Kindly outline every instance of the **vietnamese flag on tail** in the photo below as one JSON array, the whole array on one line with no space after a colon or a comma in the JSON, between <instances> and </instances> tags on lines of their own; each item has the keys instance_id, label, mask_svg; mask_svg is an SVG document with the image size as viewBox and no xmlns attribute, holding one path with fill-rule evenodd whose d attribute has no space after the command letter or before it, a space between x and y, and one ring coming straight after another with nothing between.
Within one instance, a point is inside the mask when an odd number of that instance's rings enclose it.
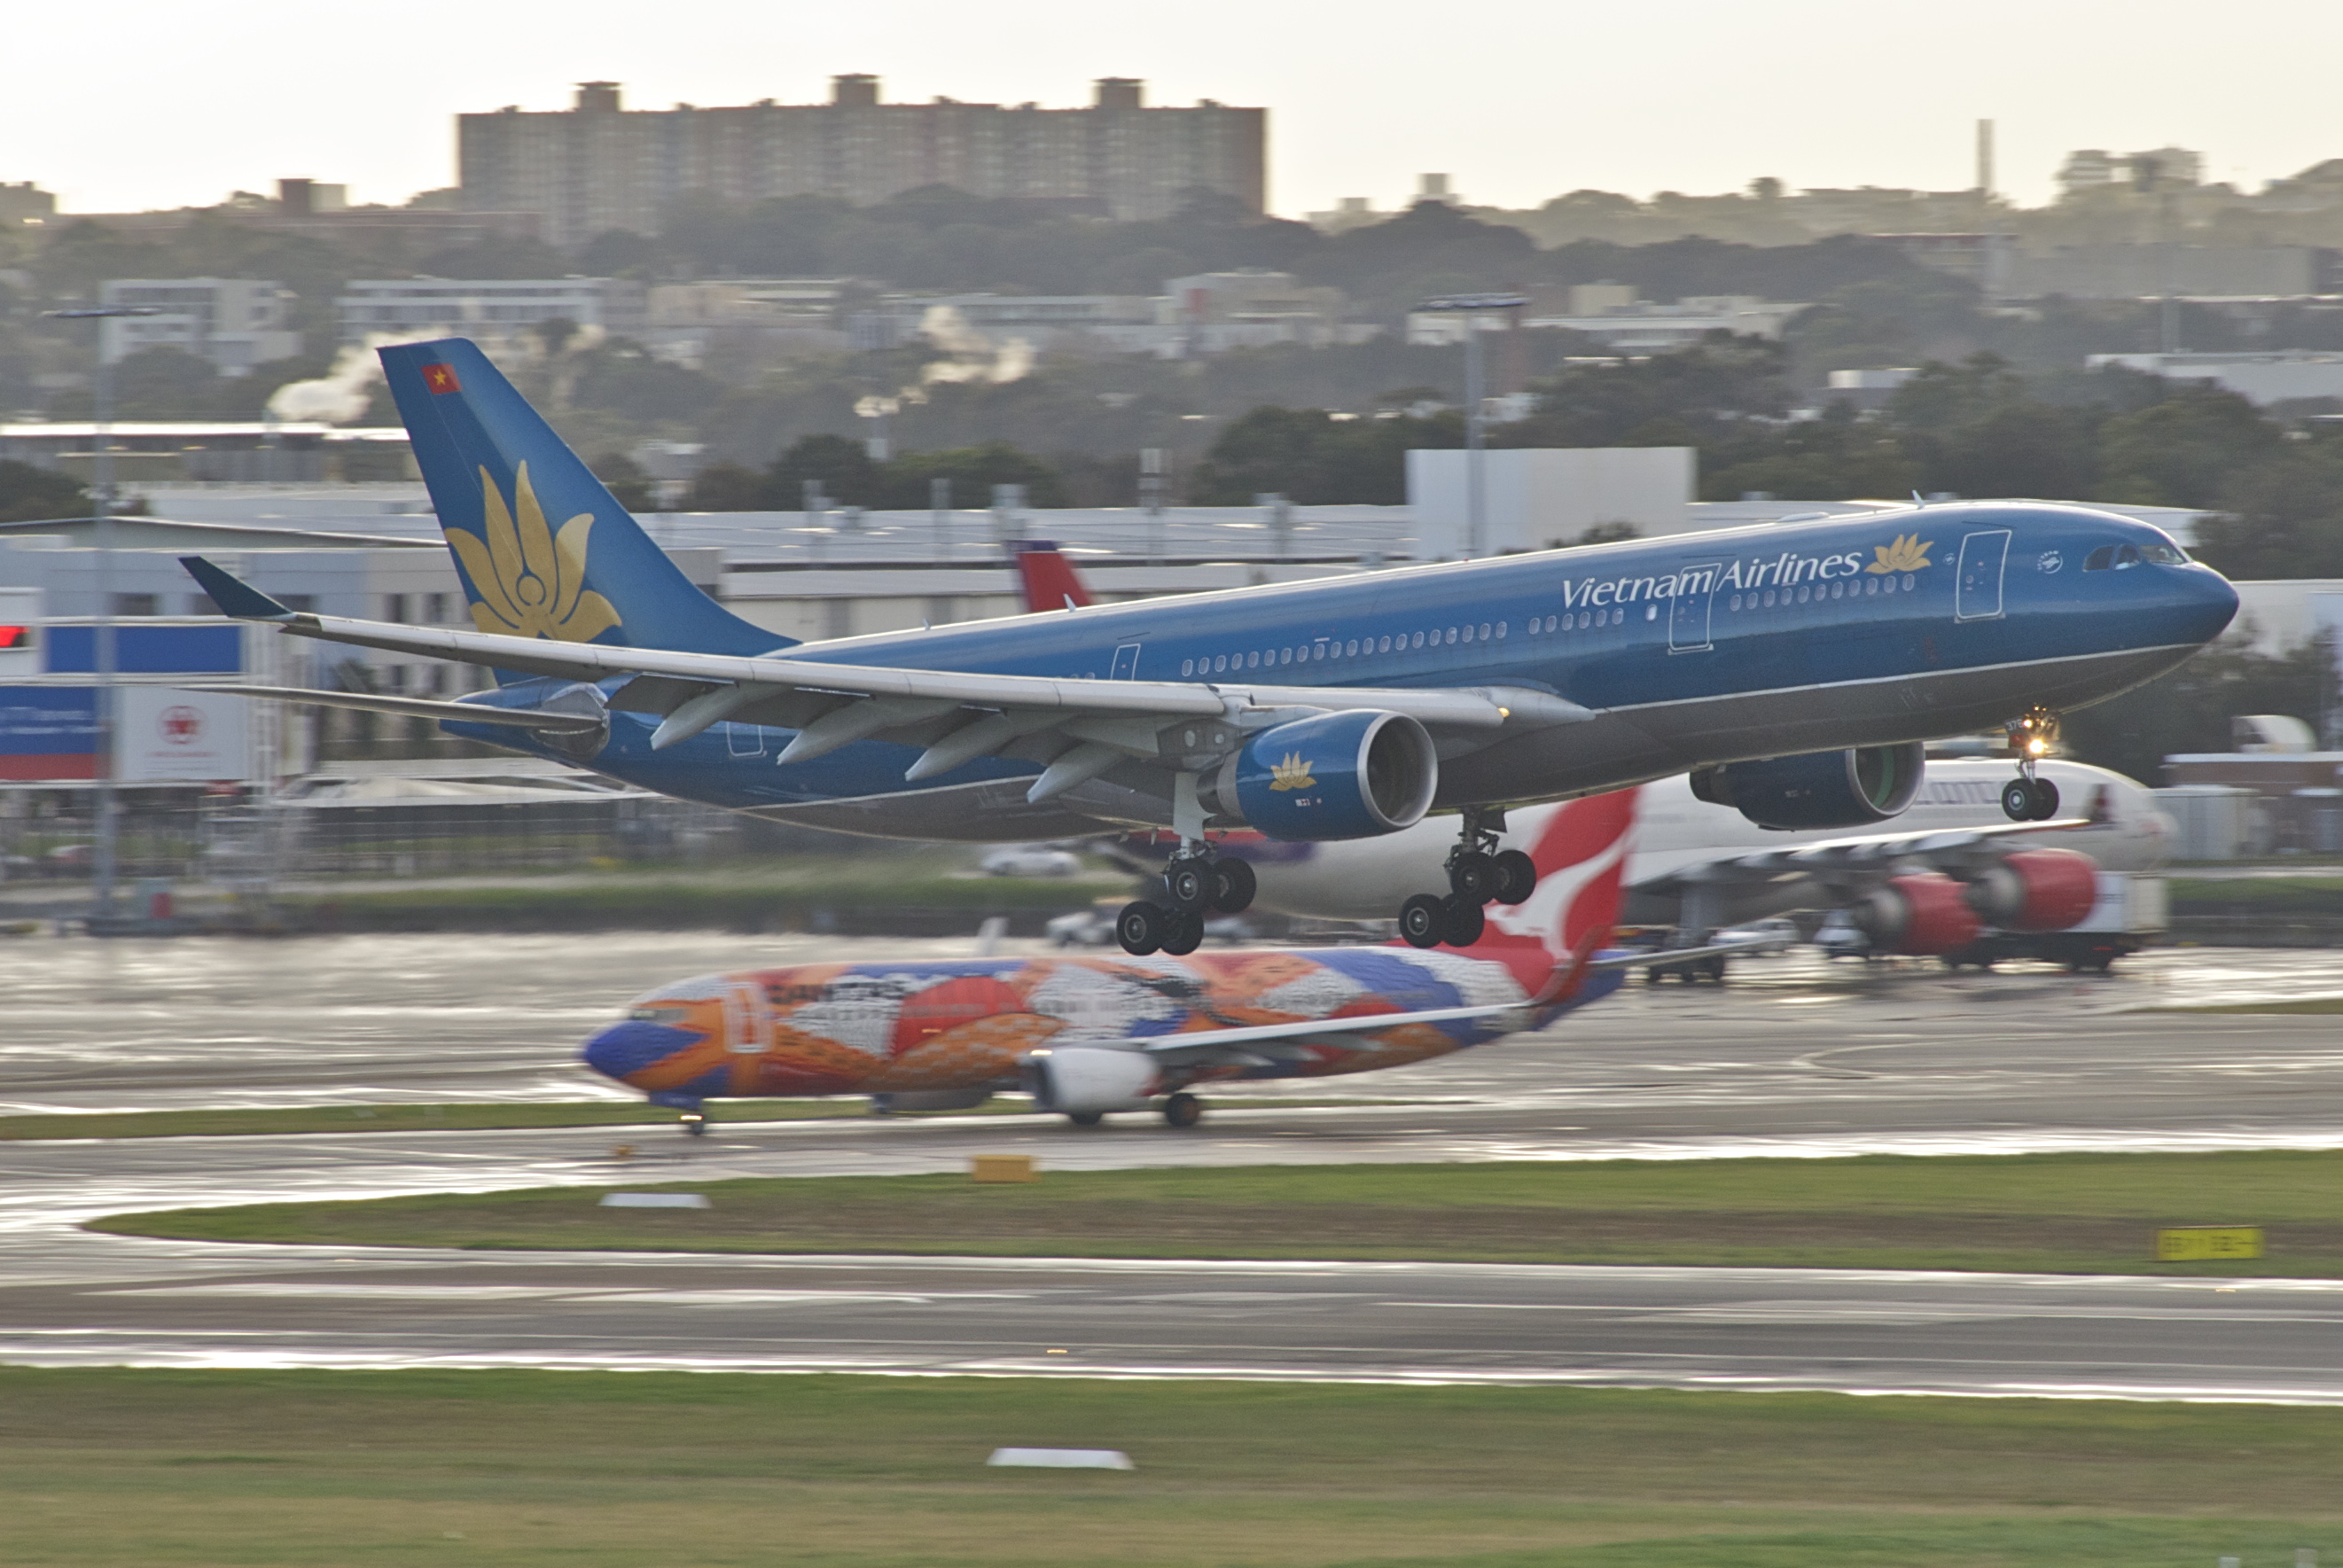
<instances>
[{"instance_id":1,"label":"vietnamese flag on tail","mask_svg":"<svg viewBox=\"0 0 2343 1568\"><path fill-rule=\"evenodd\" d=\"M421 368L427 389L435 395L458 392L462 388L453 366L443 363L423 365Z\"/></svg>"}]
</instances>

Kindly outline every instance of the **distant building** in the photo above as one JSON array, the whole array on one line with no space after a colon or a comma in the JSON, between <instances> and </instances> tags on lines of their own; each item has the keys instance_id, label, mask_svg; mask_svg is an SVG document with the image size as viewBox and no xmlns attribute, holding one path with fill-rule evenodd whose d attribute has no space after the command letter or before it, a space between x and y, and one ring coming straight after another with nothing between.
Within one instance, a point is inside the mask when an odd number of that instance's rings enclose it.
<instances>
[{"instance_id":1,"label":"distant building","mask_svg":"<svg viewBox=\"0 0 2343 1568\"><path fill-rule=\"evenodd\" d=\"M2118 156L2097 148L2071 152L2056 176L2064 198L2072 199L2113 186L2146 191L2160 188L2191 188L2202 184L2204 160L2201 152L2170 146Z\"/></svg>"},{"instance_id":2,"label":"distant building","mask_svg":"<svg viewBox=\"0 0 2343 1568\"><path fill-rule=\"evenodd\" d=\"M1017 296L1013 295L895 296L847 318L852 346L862 350L891 348L921 335L950 347L958 334L970 334L963 346L975 348L1021 341L1028 348L1141 353L1174 358L1290 343L1317 347L1363 340L1380 329L1342 321L1345 297L1337 289L1300 286L1290 273L1247 269L1170 279L1161 296Z\"/></svg>"},{"instance_id":3,"label":"distant building","mask_svg":"<svg viewBox=\"0 0 2343 1568\"><path fill-rule=\"evenodd\" d=\"M104 283L100 298L106 305L153 307L158 315L111 317L100 321L100 353L108 364L144 349L168 346L207 361L220 376L241 377L259 364L294 357L301 353L302 337L288 326L294 294L277 282L196 276L177 279L121 279Z\"/></svg>"},{"instance_id":4,"label":"distant building","mask_svg":"<svg viewBox=\"0 0 2343 1568\"><path fill-rule=\"evenodd\" d=\"M109 427L114 471L119 483L131 489L147 483L278 483L407 478L414 472L406 430L397 427L337 427L313 422L215 421L116 421ZM96 427L79 421L0 423L0 458L68 473L85 482L94 477Z\"/></svg>"},{"instance_id":5,"label":"distant building","mask_svg":"<svg viewBox=\"0 0 2343 1568\"><path fill-rule=\"evenodd\" d=\"M582 277L528 280L426 278L352 281L336 301L338 342L347 345L363 343L371 333L416 337L452 335L500 338L557 318L617 334L633 335L647 324L646 286L632 280Z\"/></svg>"},{"instance_id":6,"label":"distant building","mask_svg":"<svg viewBox=\"0 0 2343 1568\"><path fill-rule=\"evenodd\" d=\"M2310 351L2275 351L2264 353L2143 353L2092 355L2086 359L2088 369L2119 367L2166 377L2210 383L2259 404L2314 398L2343 399L2343 353Z\"/></svg>"},{"instance_id":7,"label":"distant building","mask_svg":"<svg viewBox=\"0 0 2343 1568\"><path fill-rule=\"evenodd\" d=\"M1346 298L1339 288L1301 286L1291 274L1257 268L1177 277L1167 281L1164 318L1182 330L1182 352L1218 352L1235 347L1296 343L1318 347L1359 338L1342 322Z\"/></svg>"},{"instance_id":8,"label":"distant building","mask_svg":"<svg viewBox=\"0 0 2343 1568\"><path fill-rule=\"evenodd\" d=\"M1616 283L1574 286L1567 312L1530 315L1523 324L1530 329L1568 329L1594 338L1609 348L1625 353L1655 353L1688 347L1714 330L1779 340L1788 320L1809 307L1799 303L1770 302L1748 296L1686 297L1668 306L1637 299L1633 289ZM1409 341L1419 343L1455 341L1462 329L1449 314L1423 312L1409 317Z\"/></svg>"},{"instance_id":9,"label":"distant building","mask_svg":"<svg viewBox=\"0 0 2343 1568\"><path fill-rule=\"evenodd\" d=\"M526 114L516 108L458 116L458 163L467 208L542 213L547 240L574 246L609 229L657 232L666 204L685 192L704 191L737 204L796 195L824 195L867 206L922 187L947 186L976 196L1078 201L1117 219L1163 218L1198 192L1223 194L1259 212L1266 203L1266 111L1203 102L1192 108L1146 108L1139 80L1101 78L1090 107L1064 110L970 103L882 104L875 75L836 75L830 103L623 111L616 82L582 83L569 111Z\"/></svg>"},{"instance_id":10,"label":"distant building","mask_svg":"<svg viewBox=\"0 0 2343 1568\"><path fill-rule=\"evenodd\" d=\"M698 367L719 347L746 348L769 354L809 353L844 350L851 345L840 318L853 285L852 279L721 279L651 285L648 291L648 321L640 336L662 358Z\"/></svg>"},{"instance_id":11,"label":"distant building","mask_svg":"<svg viewBox=\"0 0 2343 1568\"><path fill-rule=\"evenodd\" d=\"M445 192L424 193L402 206L348 206L347 186L301 178L278 179L276 198L240 191L216 206L127 213L75 213L47 217L48 223L96 223L128 239L164 242L200 221L337 242L357 242L377 253L387 244L419 256L449 247L538 237L541 222L535 212L453 211ZM53 206L55 198L35 193Z\"/></svg>"},{"instance_id":12,"label":"distant building","mask_svg":"<svg viewBox=\"0 0 2343 1568\"><path fill-rule=\"evenodd\" d=\"M2298 246L2259 246L2134 244L2063 246L2045 252L2015 251L2005 260L2003 298L2037 298L2056 295L2075 298L2141 299L2169 294L2187 297L2300 297L2323 292L2324 257L2318 248Z\"/></svg>"},{"instance_id":13,"label":"distant building","mask_svg":"<svg viewBox=\"0 0 2343 1568\"><path fill-rule=\"evenodd\" d=\"M55 218L57 199L54 195L38 188L30 181L13 184L0 181L0 226L37 226L45 225Z\"/></svg>"}]
</instances>

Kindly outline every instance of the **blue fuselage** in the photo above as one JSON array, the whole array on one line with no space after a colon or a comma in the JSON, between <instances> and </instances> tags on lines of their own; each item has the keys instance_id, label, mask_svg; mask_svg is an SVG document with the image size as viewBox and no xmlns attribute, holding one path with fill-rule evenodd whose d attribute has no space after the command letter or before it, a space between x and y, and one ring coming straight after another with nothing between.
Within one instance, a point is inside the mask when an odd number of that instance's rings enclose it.
<instances>
[{"instance_id":1,"label":"blue fuselage","mask_svg":"<svg viewBox=\"0 0 2343 1568\"><path fill-rule=\"evenodd\" d=\"M1505 688L1548 693L1594 711L1594 719L1506 734L1442 760L1440 806L1554 799L1722 761L1934 738L1995 725L2035 707L2071 710L2154 678L2220 633L2236 612L2236 591L2211 569L2187 561L2160 531L2114 514L2041 503L1972 503L1532 554L843 639L789 648L793 659L1026 675L1210 683L1240 696L1250 687ZM791 731L730 722L656 754L648 743L657 718L618 711L593 769L667 794L850 830L926 838L1036 837L1148 814L1075 792L1039 809L1024 806L1021 787L1040 763L991 758L914 786L902 778L919 746L864 740L806 764L775 765ZM513 730L458 725L458 731L512 745ZM515 687L488 699L533 703L543 690Z\"/></svg>"}]
</instances>

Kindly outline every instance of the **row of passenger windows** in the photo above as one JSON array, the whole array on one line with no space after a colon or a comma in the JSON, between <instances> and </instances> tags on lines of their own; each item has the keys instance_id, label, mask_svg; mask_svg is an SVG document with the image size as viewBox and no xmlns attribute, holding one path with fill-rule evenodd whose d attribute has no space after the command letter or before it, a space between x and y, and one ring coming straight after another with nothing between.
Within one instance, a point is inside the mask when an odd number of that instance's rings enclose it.
<instances>
[{"instance_id":1,"label":"row of passenger windows","mask_svg":"<svg viewBox=\"0 0 2343 1568\"><path fill-rule=\"evenodd\" d=\"M1423 631L1316 643L1183 660L1180 673L1184 677L1208 675L1314 662L1444 645L1469 644L1507 638L1509 623L1499 621Z\"/></svg>"},{"instance_id":2,"label":"row of passenger windows","mask_svg":"<svg viewBox=\"0 0 2343 1568\"><path fill-rule=\"evenodd\" d=\"M1865 578L1858 583L1843 578L1827 585L1816 584L1802 585L1794 591L1787 588L1765 590L1762 597L1755 591L1730 596L1728 609L1772 608L1777 604L1805 603L1815 598L1835 599L1849 596L1866 597L1912 590L1917 586L1915 574L1906 574L1899 579L1892 575Z\"/></svg>"}]
</instances>

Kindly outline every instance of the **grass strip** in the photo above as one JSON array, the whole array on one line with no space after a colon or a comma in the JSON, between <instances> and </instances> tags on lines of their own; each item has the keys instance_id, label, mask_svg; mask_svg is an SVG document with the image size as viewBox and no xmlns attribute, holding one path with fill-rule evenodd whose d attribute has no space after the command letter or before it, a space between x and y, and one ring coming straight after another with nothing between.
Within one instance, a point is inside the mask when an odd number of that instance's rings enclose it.
<instances>
[{"instance_id":1,"label":"grass strip","mask_svg":"<svg viewBox=\"0 0 2343 1568\"><path fill-rule=\"evenodd\" d=\"M1287 1565L1446 1564L1483 1568L1962 1568L2026 1562L2090 1568L2209 1562L2225 1553L2264 1564L2343 1545L2334 1475L2343 1464L2343 1410L2234 1406L1681 1392L648 1373L157 1372L0 1368L0 1472L9 1478L8 1562L73 1565L476 1564L583 1568L813 1563L831 1568ZM1121 1448L1139 1466L1130 1473L987 1470L983 1456L1002 1444Z\"/></svg>"},{"instance_id":2,"label":"grass strip","mask_svg":"<svg viewBox=\"0 0 2343 1568\"><path fill-rule=\"evenodd\" d=\"M2329 996L2260 1002L2161 1007L2136 1010L2182 1013L2207 1013L2315 1015L2343 1013L2343 997Z\"/></svg>"},{"instance_id":3,"label":"grass strip","mask_svg":"<svg viewBox=\"0 0 2343 1568\"><path fill-rule=\"evenodd\" d=\"M708 1210L604 1210L594 1187L260 1205L116 1216L96 1223L104 1231L173 1239L488 1249L1463 1261L2343 1277L2343 1152L2258 1151L2243 1153L1318 1166L1047 1172L1032 1185L976 1185L957 1175L743 1180L679 1184L711 1196ZM2269 1251L2263 1259L2158 1263L2154 1231L2186 1224L2263 1225Z\"/></svg>"}]
</instances>

